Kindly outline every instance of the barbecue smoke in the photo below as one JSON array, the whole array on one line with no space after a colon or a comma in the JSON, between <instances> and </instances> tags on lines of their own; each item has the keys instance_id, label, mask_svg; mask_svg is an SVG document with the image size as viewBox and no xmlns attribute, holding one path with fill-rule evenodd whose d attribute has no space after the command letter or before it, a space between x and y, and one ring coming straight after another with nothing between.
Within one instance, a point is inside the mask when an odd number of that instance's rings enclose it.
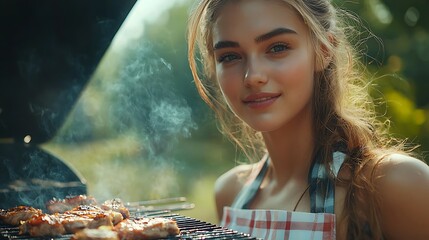
<instances>
[{"instance_id":1,"label":"barbecue smoke","mask_svg":"<svg viewBox=\"0 0 429 240\"><path fill-rule=\"evenodd\" d=\"M173 81L182 81L174 76L174 67L157 53L152 43L144 41L132 49L123 60L114 77L110 79L103 78L104 74L97 74L78 102L63 131L57 138L57 142L64 144L76 144L80 150L71 154L68 158L87 179L90 193L100 199L107 199L118 197L125 199L149 199L174 196L180 191L180 183L177 179L183 163L172 155L171 151L178 146L178 141L190 136L192 131L198 127L192 118L192 110L188 105L184 97L175 91Z\"/></svg>"},{"instance_id":2,"label":"barbecue smoke","mask_svg":"<svg viewBox=\"0 0 429 240\"><path fill-rule=\"evenodd\" d=\"M149 144L149 148L146 149L150 155L159 155L168 149L171 145L177 141L177 136L189 137L191 129L195 128L195 124L192 120L191 111L184 99L176 93L172 82L178 80L173 77L172 66L162 58L150 47L150 43L145 42L135 50L127 60L124 68L120 71L118 80L113 83L106 86L106 90L111 98L112 103L109 107L109 118L116 124L118 132L129 131L131 127L139 137Z\"/></svg>"}]
</instances>

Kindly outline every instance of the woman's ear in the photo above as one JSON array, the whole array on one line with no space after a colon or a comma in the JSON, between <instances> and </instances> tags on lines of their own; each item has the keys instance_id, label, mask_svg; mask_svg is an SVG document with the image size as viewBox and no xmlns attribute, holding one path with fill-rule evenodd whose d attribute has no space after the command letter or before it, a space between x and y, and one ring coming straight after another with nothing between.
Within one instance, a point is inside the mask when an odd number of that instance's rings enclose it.
<instances>
[{"instance_id":1,"label":"woman's ear","mask_svg":"<svg viewBox=\"0 0 429 240\"><path fill-rule=\"evenodd\" d=\"M330 64L333 58L333 50L336 46L336 42L335 37L331 34L329 34L328 37L329 43L320 43L319 48L320 55L318 57L317 55L316 64L316 71L320 72L321 71L325 70Z\"/></svg>"}]
</instances>

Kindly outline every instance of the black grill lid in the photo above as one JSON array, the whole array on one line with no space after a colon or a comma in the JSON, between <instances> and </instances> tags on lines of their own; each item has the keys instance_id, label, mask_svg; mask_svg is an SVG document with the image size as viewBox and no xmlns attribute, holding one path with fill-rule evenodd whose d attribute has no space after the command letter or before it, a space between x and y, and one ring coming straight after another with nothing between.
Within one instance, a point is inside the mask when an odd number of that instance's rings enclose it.
<instances>
[{"instance_id":1,"label":"black grill lid","mask_svg":"<svg viewBox=\"0 0 429 240\"><path fill-rule=\"evenodd\" d=\"M33 143L42 143L50 139L58 129L73 106L114 36L134 4L137 0L42 0L38 1L30 0L5 0L0 2L0 27L1 31L0 46L0 139L14 139L21 142L26 135L30 135Z\"/></svg>"}]
</instances>

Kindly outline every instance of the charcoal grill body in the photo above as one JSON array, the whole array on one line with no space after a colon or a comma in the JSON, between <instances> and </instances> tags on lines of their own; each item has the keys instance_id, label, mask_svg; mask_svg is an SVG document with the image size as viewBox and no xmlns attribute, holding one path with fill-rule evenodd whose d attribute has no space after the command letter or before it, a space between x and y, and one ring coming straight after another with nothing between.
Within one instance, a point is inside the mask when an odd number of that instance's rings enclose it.
<instances>
[{"instance_id":1,"label":"charcoal grill body","mask_svg":"<svg viewBox=\"0 0 429 240\"><path fill-rule=\"evenodd\" d=\"M28 205L45 210L45 204L54 197L59 198L63 198L72 195L86 194L87 190L84 179L73 168L64 162L39 148L31 145L18 144L0 144L0 167L1 171L0 180L0 208L6 209L14 207L18 205Z\"/></svg>"},{"instance_id":2,"label":"charcoal grill body","mask_svg":"<svg viewBox=\"0 0 429 240\"><path fill-rule=\"evenodd\" d=\"M0 209L23 204L43 208L42 202L53 197L62 198L68 195L86 194L86 182L76 171L61 160L42 150L39 146L52 138L63 123L112 40L117 31L137 0L75 0L71 1L67 0L5 0L0 2L0 28L2 32L0 41Z\"/></svg>"}]
</instances>

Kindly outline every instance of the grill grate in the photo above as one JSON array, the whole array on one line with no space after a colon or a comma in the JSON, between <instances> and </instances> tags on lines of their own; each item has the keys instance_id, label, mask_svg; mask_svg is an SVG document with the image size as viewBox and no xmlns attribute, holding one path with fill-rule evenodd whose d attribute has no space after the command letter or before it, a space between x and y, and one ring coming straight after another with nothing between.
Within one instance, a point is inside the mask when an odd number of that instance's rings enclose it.
<instances>
[{"instance_id":1,"label":"grill grate","mask_svg":"<svg viewBox=\"0 0 429 240\"><path fill-rule=\"evenodd\" d=\"M72 235L71 234L65 235L63 235L59 237L39 237L37 238L31 237L27 235L19 235L19 231L18 227L13 227L2 225L0 225L0 239L17 239L17 240L21 239L23 240L28 239L47 240L54 240L52 239L59 240L68 240L70 239Z\"/></svg>"},{"instance_id":2,"label":"grill grate","mask_svg":"<svg viewBox=\"0 0 429 240\"><path fill-rule=\"evenodd\" d=\"M156 215L159 217L172 218L176 221L181 231L180 235L169 237L168 239L235 239L257 239L246 234L240 233L236 231L220 227L216 225L192 218L175 214L166 214L162 215ZM18 227L13 227L4 225L0 225L0 239L9 239L54 240L63 240L70 239L72 235L64 235L60 237L52 237L38 238L30 237L27 235L19 235L19 231Z\"/></svg>"}]
</instances>

